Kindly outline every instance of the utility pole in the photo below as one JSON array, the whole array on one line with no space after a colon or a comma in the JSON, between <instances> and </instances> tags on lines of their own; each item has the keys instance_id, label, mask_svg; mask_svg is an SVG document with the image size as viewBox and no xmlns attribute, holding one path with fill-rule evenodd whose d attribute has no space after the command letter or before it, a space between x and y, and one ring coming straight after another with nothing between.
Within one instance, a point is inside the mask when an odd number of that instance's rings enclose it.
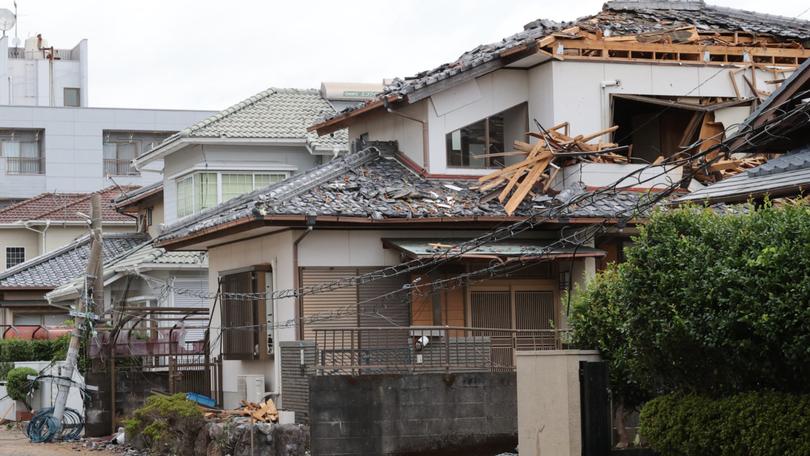
<instances>
[{"instance_id":1,"label":"utility pole","mask_svg":"<svg viewBox=\"0 0 810 456\"><path fill-rule=\"evenodd\" d=\"M103 278L101 209L100 195L96 193L91 196L91 223L90 227L91 241L91 247L86 270L85 292L81 299L84 308L75 314L75 322L66 358L66 364L62 377L69 379L59 383L53 414L55 424L61 429L68 396L71 387L70 381L77 366L78 356L86 316L94 313L94 304L103 298Z\"/></svg>"}]
</instances>

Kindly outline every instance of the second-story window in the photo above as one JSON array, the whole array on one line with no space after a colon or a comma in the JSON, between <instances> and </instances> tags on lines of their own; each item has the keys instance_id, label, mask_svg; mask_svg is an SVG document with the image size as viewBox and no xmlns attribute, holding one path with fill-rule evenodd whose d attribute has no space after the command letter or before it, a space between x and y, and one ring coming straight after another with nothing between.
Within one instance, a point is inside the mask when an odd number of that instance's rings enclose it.
<instances>
[{"instance_id":1,"label":"second-story window","mask_svg":"<svg viewBox=\"0 0 810 456\"><path fill-rule=\"evenodd\" d=\"M0 130L0 141L2 141L2 154L5 160L6 174L44 174L44 158L41 145L42 130Z\"/></svg>"},{"instance_id":2,"label":"second-story window","mask_svg":"<svg viewBox=\"0 0 810 456\"><path fill-rule=\"evenodd\" d=\"M258 172L254 173L238 172L199 172L176 179L176 192L177 216L182 217L196 213L251 191L265 187L285 179L289 175L285 172Z\"/></svg>"},{"instance_id":3,"label":"second-story window","mask_svg":"<svg viewBox=\"0 0 810 456\"><path fill-rule=\"evenodd\" d=\"M63 93L63 105L67 107L80 107L80 89L78 88L65 87Z\"/></svg>"},{"instance_id":4,"label":"second-story window","mask_svg":"<svg viewBox=\"0 0 810 456\"><path fill-rule=\"evenodd\" d=\"M138 171L131 165L131 161L138 156L150 150L171 134L169 133L156 132L118 131L104 131L104 141L103 145L104 155L104 175L122 176L139 175Z\"/></svg>"},{"instance_id":5,"label":"second-story window","mask_svg":"<svg viewBox=\"0 0 810 456\"><path fill-rule=\"evenodd\" d=\"M525 139L525 135L528 128L528 108L527 103L521 103L501 112L494 114L450 132L446 134L446 167L451 168L461 168L476 169L499 168L518 160L521 158L507 153L511 150L513 141Z\"/></svg>"}]
</instances>

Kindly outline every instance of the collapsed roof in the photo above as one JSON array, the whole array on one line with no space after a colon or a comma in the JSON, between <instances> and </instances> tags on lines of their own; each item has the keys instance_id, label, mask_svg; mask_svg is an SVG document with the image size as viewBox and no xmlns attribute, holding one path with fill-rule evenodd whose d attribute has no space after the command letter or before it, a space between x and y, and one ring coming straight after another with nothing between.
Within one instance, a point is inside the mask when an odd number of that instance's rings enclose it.
<instances>
[{"instance_id":1,"label":"collapsed roof","mask_svg":"<svg viewBox=\"0 0 810 456\"><path fill-rule=\"evenodd\" d=\"M402 79L396 78L374 99L362 105L345 109L341 112L325 116L310 128L325 133L343 125L339 120L400 100L414 102L422 98L417 92L467 72L476 77L506 66L525 52L536 52L543 39L556 34L563 38L576 38L575 34L565 32L573 28L600 38L627 35L652 34L667 31L690 32L686 28L702 33L712 33L716 35L710 44L734 45L743 44L755 48L763 43L756 38L765 35L780 47L802 49L810 46L810 21L709 5L702 1L688 0L663 1L657 0L623 0L607 2L598 14L569 22L558 22L542 19L528 23L523 30L498 42L478 46L464 53L456 60ZM730 33L735 41L739 33L751 35L752 39L742 43L732 43L728 38ZM676 43L679 38L676 32L664 38L661 42ZM699 42L704 36L693 37L689 42ZM652 36L647 42L655 42L662 37Z\"/></svg>"},{"instance_id":2,"label":"collapsed roof","mask_svg":"<svg viewBox=\"0 0 810 456\"><path fill-rule=\"evenodd\" d=\"M417 173L394 154L381 152L377 147L369 147L361 151L344 156L273 185L238 197L168 227L157 239L158 245L169 245L222 229L231 229L238 225L269 222L289 226L302 225L309 219L314 221L349 225L374 223L401 224L414 222L429 223L491 221L511 219L500 202L486 199L476 188L479 182L468 179L449 180L425 177ZM612 219L633 214L646 193L625 191L600 193L555 213L556 220L581 218L586 219ZM588 190L572 186L553 198L543 195L522 201L513 213L517 220L547 210L552 211Z\"/></svg>"}]
</instances>

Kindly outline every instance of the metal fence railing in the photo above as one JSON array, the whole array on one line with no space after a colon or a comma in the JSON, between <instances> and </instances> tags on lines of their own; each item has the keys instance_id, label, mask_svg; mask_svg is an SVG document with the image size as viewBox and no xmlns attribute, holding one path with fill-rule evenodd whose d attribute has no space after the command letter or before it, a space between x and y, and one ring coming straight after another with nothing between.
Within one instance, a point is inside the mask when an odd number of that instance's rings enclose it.
<instances>
[{"instance_id":1,"label":"metal fence railing","mask_svg":"<svg viewBox=\"0 0 810 456\"><path fill-rule=\"evenodd\" d=\"M6 157L6 170L7 174L43 174L44 168L42 158L11 157Z\"/></svg>"},{"instance_id":2,"label":"metal fence railing","mask_svg":"<svg viewBox=\"0 0 810 456\"><path fill-rule=\"evenodd\" d=\"M408 327L363 327L314 330L317 349L316 374L321 375L354 375L411 372L514 371L516 352L521 351L551 350L564 348L567 344L567 331L546 329L535 330L434 326L412 326Z\"/></svg>"},{"instance_id":3,"label":"metal fence railing","mask_svg":"<svg viewBox=\"0 0 810 456\"><path fill-rule=\"evenodd\" d=\"M135 175L139 175L139 172L132 165L130 160L126 159L121 160L117 159L104 159L104 174L107 175L120 176Z\"/></svg>"}]
</instances>

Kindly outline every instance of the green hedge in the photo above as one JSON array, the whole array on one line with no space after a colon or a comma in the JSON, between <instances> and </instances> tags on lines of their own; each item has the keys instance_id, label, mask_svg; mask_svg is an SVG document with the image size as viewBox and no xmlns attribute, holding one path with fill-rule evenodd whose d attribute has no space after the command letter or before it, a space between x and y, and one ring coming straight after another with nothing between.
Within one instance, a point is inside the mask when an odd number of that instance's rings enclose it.
<instances>
[{"instance_id":1,"label":"green hedge","mask_svg":"<svg viewBox=\"0 0 810 456\"><path fill-rule=\"evenodd\" d=\"M54 340L26 340L4 339L0 340L0 363L5 362L38 361L50 361L56 359L64 359L67 349L69 341L69 336L65 336Z\"/></svg>"},{"instance_id":2,"label":"green hedge","mask_svg":"<svg viewBox=\"0 0 810 456\"><path fill-rule=\"evenodd\" d=\"M641 434L661 456L740 456L798 456L810 455L810 395L801 395L773 392L742 393L717 400L697 395L672 394L659 397L646 403L641 410Z\"/></svg>"}]
</instances>

